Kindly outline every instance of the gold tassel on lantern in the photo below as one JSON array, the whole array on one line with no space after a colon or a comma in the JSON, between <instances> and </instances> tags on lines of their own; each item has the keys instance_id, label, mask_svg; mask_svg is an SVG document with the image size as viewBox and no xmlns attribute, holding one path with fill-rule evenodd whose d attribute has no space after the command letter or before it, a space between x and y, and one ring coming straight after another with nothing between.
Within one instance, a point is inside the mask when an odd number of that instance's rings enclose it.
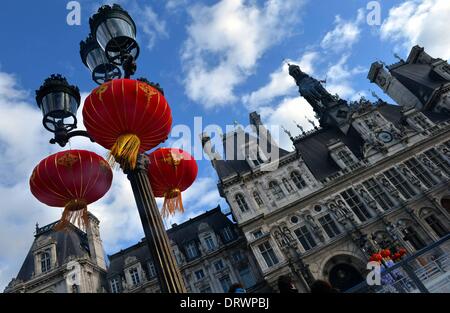
<instances>
[{"instance_id":1,"label":"gold tassel on lantern","mask_svg":"<svg viewBox=\"0 0 450 313\"><path fill-rule=\"evenodd\" d=\"M61 218L59 222L54 226L54 230L57 231L66 230L71 223L78 226L82 230L86 230L88 226L89 222L88 216L87 205L86 201L78 199L75 199L70 201L65 205L63 213Z\"/></svg>"},{"instance_id":2,"label":"gold tassel on lantern","mask_svg":"<svg viewBox=\"0 0 450 313\"><path fill-rule=\"evenodd\" d=\"M140 146L140 140L137 135L131 134L120 135L112 147L108 156L108 161L112 168L115 162L119 163L123 169L135 169Z\"/></svg>"},{"instance_id":3,"label":"gold tassel on lantern","mask_svg":"<svg viewBox=\"0 0 450 313\"><path fill-rule=\"evenodd\" d=\"M177 210L181 213L185 212L184 211L184 208L182 203L182 199L181 192L179 189L174 189L170 191L165 193L164 198L165 198L163 206L161 210L161 214L164 219L170 215L174 215Z\"/></svg>"}]
</instances>

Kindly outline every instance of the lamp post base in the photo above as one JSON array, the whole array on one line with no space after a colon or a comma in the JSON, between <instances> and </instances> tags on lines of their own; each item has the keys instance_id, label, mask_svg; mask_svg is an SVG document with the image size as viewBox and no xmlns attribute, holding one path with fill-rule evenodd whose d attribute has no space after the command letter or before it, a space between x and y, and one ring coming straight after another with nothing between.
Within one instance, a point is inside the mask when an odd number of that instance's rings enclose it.
<instances>
[{"instance_id":1,"label":"lamp post base","mask_svg":"<svg viewBox=\"0 0 450 313\"><path fill-rule=\"evenodd\" d=\"M154 264L162 293L185 293L186 289L182 278L173 255L169 240L153 194L147 173L148 159L144 154L138 156L137 167L133 170L125 172L130 180L132 188L145 234L146 239Z\"/></svg>"}]
</instances>

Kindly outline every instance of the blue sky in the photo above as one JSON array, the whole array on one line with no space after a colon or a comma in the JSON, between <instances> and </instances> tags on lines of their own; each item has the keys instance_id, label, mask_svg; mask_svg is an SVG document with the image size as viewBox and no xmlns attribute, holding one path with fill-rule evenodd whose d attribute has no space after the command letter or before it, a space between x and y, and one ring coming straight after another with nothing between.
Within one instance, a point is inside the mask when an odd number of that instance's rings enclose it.
<instances>
[{"instance_id":1,"label":"blue sky","mask_svg":"<svg viewBox=\"0 0 450 313\"><path fill-rule=\"evenodd\" d=\"M138 25L138 38L141 49L136 77L143 76L162 85L173 112L174 125L182 124L194 128L194 117L202 117L203 125L216 124L224 128L236 121L247 126L249 112L255 110L261 113L264 122L269 125L283 125L295 135L299 133L293 119L309 130L305 116L312 117L312 110L298 94L294 81L288 75L284 59L300 64L303 70L320 79L327 79L326 88L346 99L354 100L363 95L372 100L370 89L389 101L376 86L370 84L366 77L371 63L381 59L388 64L396 62L394 52L405 58L413 45L420 44L433 56L448 59L450 55L450 39L441 37L447 31L450 6L447 0L399 0L379 1L382 23L373 26L367 23L368 8L366 0L284 0L262 1L227 0L218 1L182 0L154 1L122 0L117 2L130 12ZM54 0L10 1L3 3L0 13L0 37L3 41L0 51L0 179L0 252L0 290L16 274L31 244L34 223L47 224L59 218L61 210L43 206L29 194L28 181L31 171L40 159L62 149L47 144L50 135L40 125L41 116L34 102L34 92L48 75L61 72L72 84L77 84L85 97L95 86L79 57L79 43L89 32L88 19L104 1L81 0L81 26L69 26L66 22L68 1ZM90 206L101 221L101 231L107 253L113 253L136 242L143 236L128 181L117 171L112 189L104 199ZM167 224L183 221L219 204L228 209L216 190L216 176L208 160L200 160L198 181L184 195L187 213L169 220ZM101 148L82 139L75 139L70 146L105 153ZM291 150L287 135L279 134L280 145ZM193 133L191 141L199 140ZM172 143L178 138L171 138L168 143Z\"/></svg>"}]
</instances>

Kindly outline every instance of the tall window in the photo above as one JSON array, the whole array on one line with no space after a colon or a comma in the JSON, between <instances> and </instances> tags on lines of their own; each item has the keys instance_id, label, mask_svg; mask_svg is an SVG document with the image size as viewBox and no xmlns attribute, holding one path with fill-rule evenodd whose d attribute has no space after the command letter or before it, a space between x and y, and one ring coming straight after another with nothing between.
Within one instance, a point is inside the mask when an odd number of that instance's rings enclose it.
<instances>
[{"instance_id":1,"label":"tall window","mask_svg":"<svg viewBox=\"0 0 450 313\"><path fill-rule=\"evenodd\" d=\"M151 261L149 263L148 261L148 266L149 276L151 280L153 278L156 277L156 269L153 262Z\"/></svg>"},{"instance_id":2,"label":"tall window","mask_svg":"<svg viewBox=\"0 0 450 313\"><path fill-rule=\"evenodd\" d=\"M340 234L340 231L334 220L333 220L329 214L328 214L321 217L318 220L327 234L329 238L332 238Z\"/></svg>"},{"instance_id":3,"label":"tall window","mask_svg":"<svg viewBox=\"0 0 450 313\"><path fill-rule=\"evenodd\" d=\"M271 190L276 199L279 200L284 198L284 193L280 186L279 185L276 181L272 181L269 183L269 187Z\"/></svg>"},{"instance_id":4,"label":"tall window","mask_svg":"<svg viewBox=\"0 0 450 313\"><path fill-rule=\"evenodd\" d=\"M393 202L388 195L377 182L375 179L372 178L362 183L363 184L371 195L378 203L382 208L384 210L388 210L395 206Z\"/></svg>"},{"instance_id":5,"label":"tall window","mask_svg":"<svg viewBox=\"0 0 450 313\"><path fill-rule=\"evenodd\" d=\"M198 252L197 247L195 243L196 242L192 242L186 245L186 253L188 258L191 259L196 258L198 256Z\"/></svg>"},{"instance_id":6,"label":"tall window","mask_svg":"<svg viewBox=\"0 0 450 313\"><path fill-rule=\"evenodd\" d=\"M214 267L216 271L219 271L223 269L224 267L223 261L221 260L217 260L219 261L214 262Z\"/></svg>"},{"instance_id":7,"label":"tall window","mask_svg":"<svg viewBox=\"0 0 450 313\"><path fill-rule=\"evenodd\" d=\"M358 196L355 192L353 188L351 188L341 193L341 194L344 199L347 203L351 209L356 215L361 222L364 222L372 217L371 213L367 210L366 206L362 203Z\"/></svg>"},{"instance_id":8,"label":"tall window","mask_svg":"<svg viewBox=\"0 0 450 313\"><path fill-rule=\"evenodd\" d=\"M302 245L305 251L307 251L311 249L316 246L316 243L311 233L308 228L304 225L294 231L298 239Z\"/></svg>"},{"instance_id":9,"label":"tall window","mask_svg":"<svg viewBox=\"0 0 450 313\"><path fill-rule=\"evenodd\" d=\"M407 160L405 163L406 165L412 172L427 188L431 188L435 183L433 179L423 166L423 165L418 162L415 158L414 158Z\"/></svg>"},{"instance_id":10,"label":"tall window","mask_svg":"<svg viewBox=\"0 0 450 313\"><path fill-rule=\"evenodd\" d=\"M114 293L120 293L120 279L116 277L117 278L114 278L110 280L111 292Z\"/></svg>"},{"instance_id":11,"label":"tall window","mask_svg":"<svg viewBox=\"0 0 450 313\"><path fill-rule=\"evenodd\" d=\"M225 242L231 241L234 237L233 233L229 226L226 227L222 230L223 238Z\"/></svg>"},{"instance_id":12,"label":"tall window","mask_svg":"<svg viewBox=\"0 0 450 313\"><path fill-rule=\"evenodd\" d=\"M41 266L41 272L44 273L50 270L51 268L51 251L52 250L48 249L46 250L40 254Z\"/></svg>"},{"instance_id":13,"label":"tall window","mask_svg":"<svg viewBox=\"0 0 450 313\"><path fill-rule=\"evenodd\" d=\"M450 165L435 148L432 148L424 153L429 159L445 173L448 175L450 175Z\"/></svg>"},{"instance_id":14,"label":"tall window","mask_svg":"<svg viewBox=\"0 0 450 313\"><path fill-rule=\"evenodd\" d=\"M409 199L416 195L416 193L409 183L406 181L396 168L392 168L383 173L394 186L402 195L405 199Z\"/></svg>"},{"instance_id":15,"label":"tall window","mask_svg":"<svg viewBox=\"0 0 450 313\"><path fill-rule=\"evenodd\" d=\"M268 267L272 267L274 265L279 263L279 261L272 248L269 242L267 241L258 246L259 249L261 254L263 257Z\"/></svg>"},{"instance_id":16,"label":"tall window","mask_svg":"<svg viewBox=\"0 0 450 313\"><path fill-rule=\"evenodd\" d=\"M235 197L236 203L237 201L238 206L242 212L245 212L249 210L248 206L243 195L241 194L237 194Z\"/></svg>"},{"instance_id":17,"label":"tall window","mask_svg":"<svg viewBox=\"0 0 450 313\"><path fill-rule=\"evenodd\" d=\"M347 167L352 165L355 163L350 153L346 150L340 150L337 154L340 160L344 163L345 167Z\"/></svg>"},{"instance_id":18,"label":"tall window","mask_svg":"<svg viewBox=\"0 0 450 313\"><path fill-rule=\"evenodd\" d=\"M137 268L135 267L136 268L131 268L129 271L130 276L132 280L132 284L135 286L138 286L136 285L140 284L140 278L139 273Z\"/></svg>"},{"instance_id":19,"label":"tall window","mask_svg":"<svg viewBox=\"0 0 450 313\"><path fill-rule=\"evenodd\" d=\"M240 269L239 271L239 275L243 284L245 288L249 288L255 285L256 283L255 279L248 265L244 266L246 267Z\"/></svg>"},{"instance_id":20,"label":"tall window","mask_svg":"<svg viewBox=\"0 0 450 313\"><path fill-rule=\"evenodd\" d=\"M407 228L403 230L403 233L405 237L404 239L408 241L414 248L415 250L419 250L425 247L426 245L425 243L412 226L408 226Z\"/></svg>"},{"instance_id":21,"label":"tall window","mask_svg":"<svg viewBox=\"0 0 450 313\"><path fill-rule=\"evenodd\" d=\"M302 188L306 187L306 183L300 174L296 171L295 171L290 174L291 178L295 185L298 189L302 189Z\"/></svg>"},{"instance_id":22,"label":"tall window","mask_svg":"<svg viewBox=\"0 0 450 313\"><path fill-rule=\"evenodd\" d=\"M207 247L208 251L212 251L216 248L215 245L215 244L211 236L208 236L204 238L205 243Z\"/></svg>"},{"instance_id":23,"label":"tall window","mask_svg":"<svg viewBox=\"0 0 450 313\"><path fill-rule=\"evenodd\" d=\"M290 192L294 189L293 188L289 182L286 178L283 178L282 181L287 191Z\"/></svg>"},{"instance_id":24,"label":"tall window","mask_svg":"<svg viewBox=\"0 0 450 313\"><path fill-rule=\"evenodd\" d=\"M196 271L195 270L195 275L197 280L201 280L202 279L205 277L204 271L201 269Z\"/></svg>"},{"instance_id":25,"label":"tall window","mask_svg":"<svg viewBox=\"0 0 450 313\"><path fill-rule=\"evenodd\" d=\"M231 285L232 284L229 275L222 276L219 280L224 292L228 292L229 288Z\"/></svg>"},{"instance_id":26,"label":"tall window","mask_svg":"<svg viewBox=\"0 0 450 313\"><path fill-rule=\"evenodd\" d=\"M434 214L432 214L430 215L424 219L433 230L439 237L442 237L448 234L448 232L443 225L440 220L438 220Z\"/></svg>"},{"instance_id":27,"label":"tall window","mask_svg":"<svg viewBox=\"0 0 450 313\"><path fill-rule=\"evenodd\" d=\"M261 198L259 193L256 191L254 191L253 194L253 196L257 205L261 207L263 204L263 202Z\"/></svg>"}]
</instances>

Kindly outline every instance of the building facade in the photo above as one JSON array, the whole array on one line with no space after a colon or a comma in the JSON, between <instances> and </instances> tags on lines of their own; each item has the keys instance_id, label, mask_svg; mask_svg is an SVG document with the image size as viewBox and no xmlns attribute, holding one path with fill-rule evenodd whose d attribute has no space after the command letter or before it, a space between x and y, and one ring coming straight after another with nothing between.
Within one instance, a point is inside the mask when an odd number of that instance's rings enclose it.
<instances>
[{"instance_id":1,"label":"building facade","mask_svg":"<svg viewBox=\"0 0 450 313\"><path fill-rule=\"evenodd\" d=\"M176 260L184 280L188 292L195 293L225 293L233 283L241 283L250 292L269 291L252 255L247 248L245 239L236 226L224 214L218 207L179 225L174 225L168 230L168 234ZM116 293L121 292L160 292L152 259L144 239L137 244L110 256L110 265L107 276L110 292Z\"/></svg>"},{"instance_id":2,"label":"building facade","mask_svg":"<svg viewBox=\"0 0 450 313\"><path fill-rule=\"evenodd\" d=\"M242 231L266 281L276 290L279 275L291 275L300 291L307 291L310 283L316 279L326 279L339 290L346 290L365 279L367 262L370 254L382 248L406 248L410 254L448 234L450 227L449 187L450 169L450 67L447 62L431 57L422 48L415 46L407 59L386 67L379 63L372 64L368 78L382 88L398 105L389 104L381 100L371 102L363 98L359 101L350 103L328 92L319 81L303 72L297 65L289 65L289 72L299 87L299 92L313 108L320 124L310 131L304 132L295 137L288 133L295 147L295 151L287 152L277 146L256 112L250 113L250 123L255 130L250 133L238 127L223 137L224 157L215 152L207 134L203 135L204 150L209 156L219 178L218 189L232 210L233 217ZM268 141L271 151L260 144Z\"/></svg>"}]
</instances>

